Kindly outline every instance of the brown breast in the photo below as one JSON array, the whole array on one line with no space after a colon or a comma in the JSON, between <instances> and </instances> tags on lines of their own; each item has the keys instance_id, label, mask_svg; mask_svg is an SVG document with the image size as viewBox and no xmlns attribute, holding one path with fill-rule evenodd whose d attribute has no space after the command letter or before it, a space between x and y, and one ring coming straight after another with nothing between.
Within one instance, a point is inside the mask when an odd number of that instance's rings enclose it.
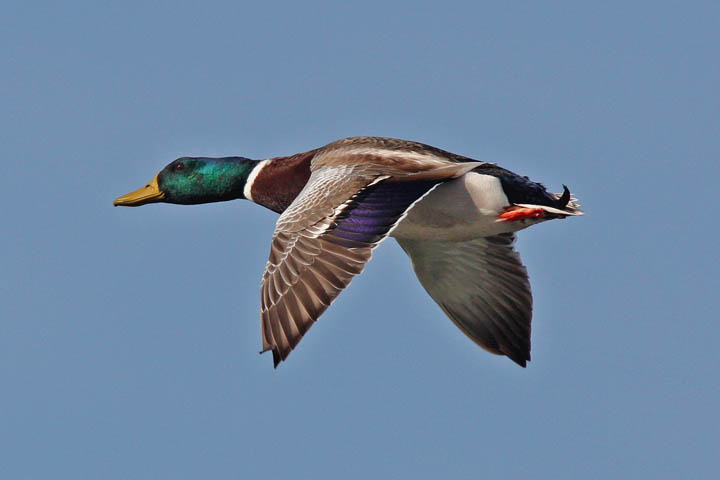
<instances>
[{"instance_id":1,"label":"brown breast","mask_svg":"<svg viewBox=\"0 0 720 480\"><path fill-rule=\"evenodd\" d=\"M271 158L258 175L252 184L251 191L253 201L279 213L283 212L297 196L307 182L310 175L310 161L319 149L309 151L286 157L279 157Z\"/></svg>"}]
</instances>

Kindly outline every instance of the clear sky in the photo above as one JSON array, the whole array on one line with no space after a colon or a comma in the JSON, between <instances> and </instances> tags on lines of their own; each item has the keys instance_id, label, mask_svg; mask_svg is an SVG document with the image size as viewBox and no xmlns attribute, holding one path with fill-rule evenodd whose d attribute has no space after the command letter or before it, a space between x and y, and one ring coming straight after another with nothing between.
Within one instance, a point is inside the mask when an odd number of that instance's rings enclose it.
<instances>
[{"instance_id":1,"label":"clear sky","mask_svg":"<svg viewBox=\"0 0 720 480\"><path fill-rule=\"evenodd\" d=\"M0 199L0 477L13 479L244 478L507 478L716 478L720 420L718 280L719 268L717 206L720 147L720 9L717 2L239 2L11 2L0 15ZM518 247L530 273L535 298L532 361L526 369L480 350L457 330L419 285L403 252L393 240L383 243L367 268L313 328L287 362L274 371L270 355L260 355L259 287L276 215L246 201L192 207L153 205L136 209L111 207L113 198L143 185L166 163L182 155L265 158L308 150L344 136L375 135L412 139L503 166L559 190L564 182L579 196L588 216L546 223L520 233Z\"/></svg>"}]
</instances>

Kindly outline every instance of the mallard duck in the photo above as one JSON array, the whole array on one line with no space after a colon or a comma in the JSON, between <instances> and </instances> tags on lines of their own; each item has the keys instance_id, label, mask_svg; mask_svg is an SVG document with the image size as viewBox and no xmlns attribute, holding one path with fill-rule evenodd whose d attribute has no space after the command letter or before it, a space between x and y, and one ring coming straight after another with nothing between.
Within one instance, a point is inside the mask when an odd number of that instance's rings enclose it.
<instances>
[{"instance_id":1,"label":"mallard duck","mask_svg":"<svg viewBox=\"0 0 720 480\"><path fill-rule=\"evenodd\" d=\"M488 352L506 356L524 368L530 359L532 297L527 271L514 247L515 232L544 221L583 214L566 186L562 194L549 193L542 185L491 163L479 161L417 142L382 137L356 137L343 139L304 153L270 159L183 157L172 161L143 188L115 199L115 206L138 206L155 202L190 204L246 199L280 213L272 239L269 258L262 278L261 299L262 352L272 351L274 366L285 360L312 325L371 258L373 250L390 235L395 238L411 260L416 275L426 291L463 333Z\"/></svg>"}]
</instances>

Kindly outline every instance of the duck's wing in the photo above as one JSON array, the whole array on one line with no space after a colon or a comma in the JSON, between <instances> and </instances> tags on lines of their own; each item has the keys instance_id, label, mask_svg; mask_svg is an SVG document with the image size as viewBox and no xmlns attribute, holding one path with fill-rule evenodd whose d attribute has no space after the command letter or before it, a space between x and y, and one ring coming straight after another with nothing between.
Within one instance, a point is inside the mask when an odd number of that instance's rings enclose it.
<instances>
[{"instance_id":1,"label":"duck's wing","mask_svg":"<svg viewBox=\"0 0 720 480\"><path fill-rule=\"evenodd\" d=\"M530 358L530 339L532 308L532 297L527 272L513 246L515 239L514 234L507 233L463 242L449 242L406 240L397 239L401 246L410 257L418 279L429 294L457 326L473 341L490 352L507 356L523 367Z\"/></svg>"},{"instance_id":2,"label":"duck's wing","mask_svg":"<svg viewBox=\"0 0 720 480\"><path fill-rule=\"evenodd\" d=\"M275 367L285 359L316 320L355 276L362 271L373 250L402 218L409 208L444 179L397 182L388 181L388 176L356 176L349 167L322 167L313 172L306 186L278 220L272 241L270 255L262 280L261 295L261 316L263 351L272 350Z\"/></svg>"}]
</instances>

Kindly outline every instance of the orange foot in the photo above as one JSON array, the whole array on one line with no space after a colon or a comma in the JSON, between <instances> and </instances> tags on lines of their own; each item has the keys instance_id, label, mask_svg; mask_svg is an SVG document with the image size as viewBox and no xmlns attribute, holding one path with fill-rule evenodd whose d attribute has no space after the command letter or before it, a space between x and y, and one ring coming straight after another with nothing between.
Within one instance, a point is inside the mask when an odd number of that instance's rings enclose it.
<instances>
[{"instance_id":1,"label":"orange foot","mask_svg":"<svg viewBox=\"0 0 720 480\"><path fill-rule=\"evenodd\" d=\"M544 217L545 211L540 208L530 208L515 206L510 206L502 213L498 215L498 221L515 221L540 218Z\"/></svg>"}]
</instances>

